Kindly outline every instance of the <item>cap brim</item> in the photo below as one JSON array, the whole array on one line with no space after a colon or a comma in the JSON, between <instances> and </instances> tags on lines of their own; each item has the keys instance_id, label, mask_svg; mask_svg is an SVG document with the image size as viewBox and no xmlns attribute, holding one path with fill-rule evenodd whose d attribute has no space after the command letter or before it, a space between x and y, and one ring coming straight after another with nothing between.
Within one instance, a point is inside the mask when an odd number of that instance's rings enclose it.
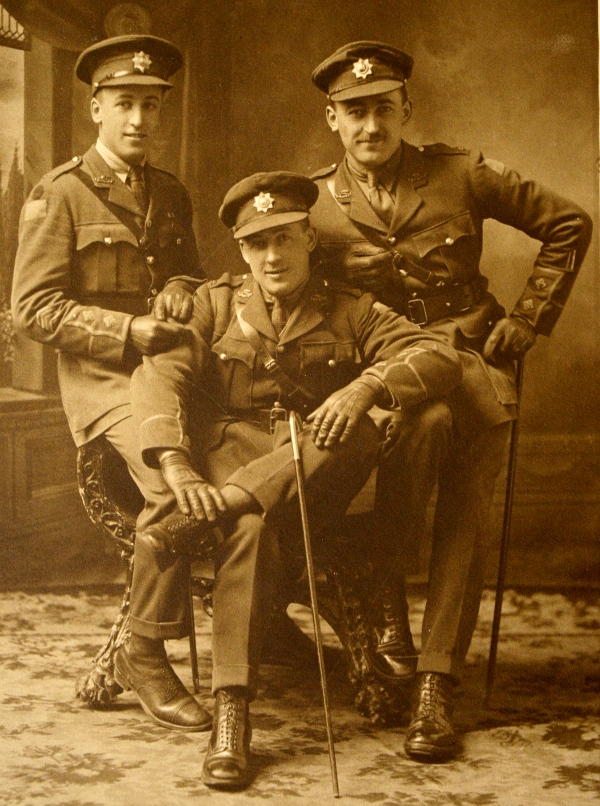
<instances>
[{"instance_id":1,"label":"cap brim","mask_svg":"<svg viewBox=\"0 0 600 806\"><path fill-rule=\"evenodd\" d=\"M330 101L342 101L347 100L390 92L404 86L404 81L387 78L354 86L334 93L329 96Z\"/></svg>"},{"instance_id":2,"label":"cap brim","mask_svg":"<svg viewBox=\"0 0 600 806\"><path fill-rule=\"evenodd\" d=\"M157 76L135 75L130 74L122 77L116 77L102 81L99 85L93 87L94 93L104 88L135 85L152 86L160 86L169 89L173 87L173 84Z\"/></svg>"},{"instance_id":3,"label":"cap brim","mask_svg":"<svg viewBox=\"0 0 600 806\"><path fill-rule=\"evenodd\" d=\"M243 225L234 232L234 239L240 239L258 232L291 223L297 222L308 217L308 212L296 211L292 212L284 212L267 216L263 219L255 219Z\"/></svg>"}]
</instances>

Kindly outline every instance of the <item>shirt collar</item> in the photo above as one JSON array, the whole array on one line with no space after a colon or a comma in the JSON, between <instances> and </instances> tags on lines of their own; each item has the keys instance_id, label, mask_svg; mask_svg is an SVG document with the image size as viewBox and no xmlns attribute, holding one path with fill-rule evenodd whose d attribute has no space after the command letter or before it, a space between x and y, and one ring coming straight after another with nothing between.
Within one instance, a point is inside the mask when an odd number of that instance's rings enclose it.
<instances>
[{"instance_id":1,"label":"shirt collar","mask_svg":"<svg viewBox=\"0 0 600 806\"><path fill-rule=\"evenodd\" d=\"M360 182L382 186L386 188L391 194L395 189L399 167L402 159L403 147L402 142L397 150L386 163L373 172L367 172L363 166L358 163L347 151L346 154L346 163L351 174Z\"/></svg>"},{"instance_id":2,"label":"shirt collar","mask_svg":"<svg viewBox=\"0 0 600 806\"><path fill-rule=\"evenodd\" d=\"M306 281L297 289L289 295L283 298L280 298L280 303L288 313L291 313L297 305L305 290L308 284L310 278L310 274ZM275 298L266 291L259 285L261 291L268 307L270 307L275 303Z\"/></svg>"},{"instance_id":3,"label":"shirt collar","mask_svg":"<svg viewBox=\"0 0 600 806\"><path fill-rule=\"evenodd\" d=\"M99 137L96 142L95 147L102 158L111 169L124 181L130 172L131 166L126 162L106 147ZM145 156L141 163L143 166L146 161Z\"/></svg>"}]
</instances>

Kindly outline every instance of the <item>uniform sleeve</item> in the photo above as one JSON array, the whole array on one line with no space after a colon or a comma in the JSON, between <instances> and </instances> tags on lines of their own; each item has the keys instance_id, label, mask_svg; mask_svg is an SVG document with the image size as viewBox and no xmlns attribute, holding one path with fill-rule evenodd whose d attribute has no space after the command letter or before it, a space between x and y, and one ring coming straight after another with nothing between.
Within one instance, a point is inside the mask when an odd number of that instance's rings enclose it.
<instances>
[{"instance_id":1,"label":"uniform sleeve","mask_svg":"<svg viewBox=\"0 0 600 806\"><path fill-rule=\"evenodd\" d=\"M535 182L522 179L518 173L493 160L485 160L479 152L471 156L470 175L473 193L479 205L483 217L490 217L513 227L542 242L532 273L512 314L528 321L540 334L549 335L560 315L570 293L591 239L592 221L588 214L576 204Z\"/></svg>"},{"instance_id":2,"label":"uniform sleeve","mask_svg":"<svg viewBox=\"0 0 600 806\"><path fill-rule=\"evenodd\" d=\"M139 432L143 458L150 467L157 467L156 449L180 449L190 458L190 441L188 423L188 413L193 392L201 383L211 351L210 347L214 321L208 287L204 284L194 295L194 311L180 344L170 351L152 356L143 356L143 363L134 370L131 382L131 396L132 410Z\"/></svg>"},{"instance_id":3,"label":"uniform sleeve","mask_svg":"<svg viewBox=\"0 0 600 806\"><path fill-rule=\"evenodd\" d=\"M174 284L187 290L193 294L205 280L205 274L201 268L193 226L193 206L187 190L181 184L181 217L184 230L182 237L180 266L176 268L177 273L168 280L165 285Z\"/></svg>"},{"instance_id":4,"label":"uniform sleeve","mask_svg":"<svg viewBox=\"0 0 600 806\"><path fill-rule=\"evenodd\" d=\"M374 299L369 293L358 300L356 328L358 341L363 352L363 359L368 366L361 374L366 377L373 376L383 383L390 398L384 404L386 408L395 409L409 408L427 399L445 395L461 382L462 374L461 363L457 352L437 335L421 329Z\"/></svg>"},{"instance_id":5,"label":"uniform sleeve","mask_svg":"<svg viewBox=\"0 0 600 806\"><path fill-rule=\"evenodd\" d=\"M15 264L12 294L12 307L15 326L29 337L61 350L92 358L113 365L121 364L132 315L93 306L85 306L70 298L71 269L75 246L72 214L67 197L52 182L42 182L34 190L25 204L21 213L19 232L19 243Z\"/></svg>"}]
</instances>

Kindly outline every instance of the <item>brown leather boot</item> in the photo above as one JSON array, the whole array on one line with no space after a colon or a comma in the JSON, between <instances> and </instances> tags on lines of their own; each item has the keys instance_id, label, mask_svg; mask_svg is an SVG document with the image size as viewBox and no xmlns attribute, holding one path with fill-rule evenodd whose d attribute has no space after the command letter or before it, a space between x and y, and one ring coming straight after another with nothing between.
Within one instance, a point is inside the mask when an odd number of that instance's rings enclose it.
<instances>
[{"instance_id":1,"label":"brown leather boot","mask_svg":"<svg viewBox=\"0 0 600 806\"><path fill-rule=\"evenodd\" d=\"M459 743L451 722L453 707L452 701L455 685L450 675L428 672L418 675L419 681L411 722L407 731L404 746L407 755L419 761L429 762L446 761L453 757L459 751Z\"/></svg>"},{"instance_id":2,"label":"brown leather boot","mask_svg":"<svg viewBox=\"0 0 600 806\"><path fill-rule=\"evenodd\" d=\"M170 665L162 642L146 641L147 648L144 653L138 652L134 654L124 645L116 652L114 673L115 679L124 690L132 690L136 695L144 711L159 724L165 727L185 732L203 731L210 729L212 722L209 712L201 706L187 690ZM157 644L154 650L150 649L150 644Z\"/></svg>"},{"instance_id":3,"label":"brown leather boot","mask_svg":"<svg viewBox=\"0 0 600 806\"><path fill-rule=\"evenodd\" d=\"M215 706L213 728L201 774L202 781L209 787L228 790L245 788L249 781L249 762L251 734L248 700L243 696L233 693L232 689L226 690L217 691Z\"/></svg>"},{"instance_id":4,"label":"brown leather boot","mask_svg":"<svg viewBox=\"0 0 600 806\"><path fill-rule=\"evenodd\" d=\"M416 672L417 656L411 633L406 595L403 580L396 583L389 582L385 583L382 590L381 601L384 617L384 630L378 637L378 643L375 651L377 656L377 667L386 674L399 679L412 678Z\"/></svg>"}]
</instances>

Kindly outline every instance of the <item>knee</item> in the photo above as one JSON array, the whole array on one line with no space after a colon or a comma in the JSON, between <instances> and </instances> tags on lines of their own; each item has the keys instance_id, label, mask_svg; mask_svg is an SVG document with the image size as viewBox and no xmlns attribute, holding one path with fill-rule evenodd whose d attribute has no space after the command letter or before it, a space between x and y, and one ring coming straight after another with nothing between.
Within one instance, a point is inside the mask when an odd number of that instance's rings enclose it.
<instances>
[{"instance_id":1,"label":"knee","mask_svg":"<svg viewBox=\"0 0 600 806\"><path fill-rule=\"evenodd\" d=\"M348 442L351 442L352 446L357 457L357 461L376 463L379 456L381 442L379 432L377 427L371 418L366 414L361 417L351 438Z\"/></svg>"},{"instance_id":2,"label":"knee","mask_svg":"<svg viewBox=\"0 0 600 806\"><path fill-rule=\"evenodd\" d=\"M418 428L426 434L439 436L443 438L448 438L452 435L453 421L452 413L447 403L441 400L436 400L428 403L419 414L417 420Z\"/></svg>"}]
</instances>

